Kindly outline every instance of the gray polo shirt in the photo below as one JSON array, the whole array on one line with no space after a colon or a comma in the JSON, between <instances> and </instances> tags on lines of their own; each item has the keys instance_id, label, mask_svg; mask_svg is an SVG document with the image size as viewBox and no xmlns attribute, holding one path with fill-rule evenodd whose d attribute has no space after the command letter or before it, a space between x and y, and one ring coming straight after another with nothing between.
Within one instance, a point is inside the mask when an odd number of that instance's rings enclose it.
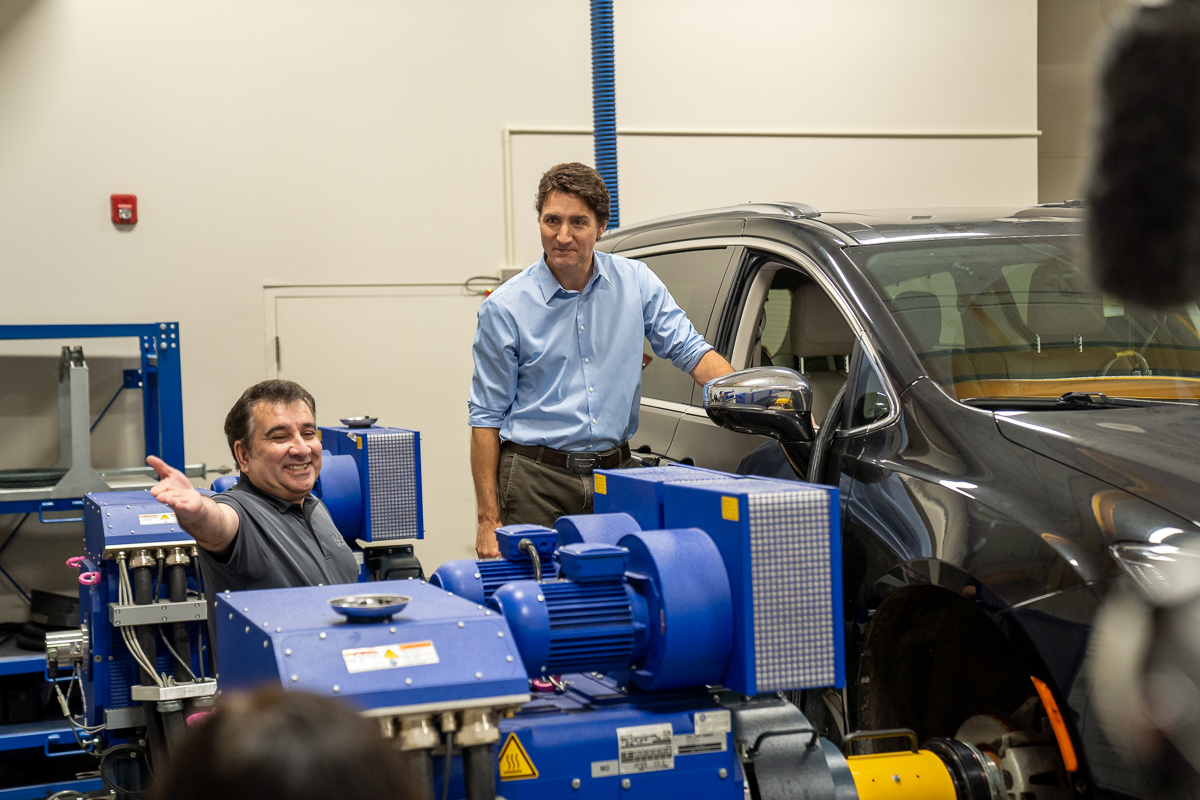
<instances>
[{"instance_id":1,"label":"gray polo shirt","mask_svg":"<svg viewBox=\"0 0 1200 800\"><path fill-rule=\"evenodd\" d=\"M232 506L239 515L239 529L230 550L218 556L200 548L208 592L218 592L352 583L357 580L359 568L352 552L335 526L328 511L321 501L309 494L301 506L263 492L244 476L227 491L213 497L214 501Z\"/></svg>"}]
</instances>

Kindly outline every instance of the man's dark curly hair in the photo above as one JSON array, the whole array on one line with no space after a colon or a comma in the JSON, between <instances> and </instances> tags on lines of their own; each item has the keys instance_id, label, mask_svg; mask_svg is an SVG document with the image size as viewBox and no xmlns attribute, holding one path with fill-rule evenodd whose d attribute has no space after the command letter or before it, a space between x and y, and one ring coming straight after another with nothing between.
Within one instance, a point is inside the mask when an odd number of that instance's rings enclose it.
<instances>
[{"instance_id":1,"label":"man's dark curly hair","mask_svg":"<svg viewBox=\"0 0 1200 800\"><path fill-rule=\"evenodd\" d=\"M594 168L578 162L570 162L556 165L547 170L541 177L535 202L535 208L540 216L546 198L554 191L575 194L581 197L595 216L599 228L605 228L610 218L610 200L609 193L603 179Z\"/></svg>"},{"instance_id":2,"label":"man's dark curly hair","mask_svg":"<svg viewBox=\"0 0 1200 800\"><path fill-rule=\"evenodd\" d=\"M236 442L242 442L248 454L252 452L250 437L252 432L252 416L255 405L260 402L288 405L298 401L304 401L316 419L315 400L311 394L297 383L286 380L266 380L252 386L243 393L228 413L223 428L236 464L237 458L234 446Z\"/></svg>"}]
</instances>

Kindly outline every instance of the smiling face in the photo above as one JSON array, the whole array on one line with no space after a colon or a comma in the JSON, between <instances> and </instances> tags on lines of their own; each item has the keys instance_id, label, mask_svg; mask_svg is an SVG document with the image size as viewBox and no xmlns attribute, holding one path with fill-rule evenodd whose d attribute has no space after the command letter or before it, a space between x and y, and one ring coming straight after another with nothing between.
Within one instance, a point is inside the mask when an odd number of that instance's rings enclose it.
<instances>
[{"instance_id":1,"label":"smiling face","mask_svg":"<svg viewBox=\"0 0 1200 800\"><path fill-rule=\"evenodd\" d=\"M569 272L585 272L590 270L595 243L604 230L597 222L595 214L578 194L554 191L545 198L539 216L541 242L548 264L552 267Z\"/></svg>"},{"instance_id":2,"label":"smiling face","mask_svg":"<svg viewBox=\"0 0 1200 800\"><path fill-rule=\"evenodd\" d=\"M322 460L322 447L317 435L317 429L312 412L303 400L288 404L260 401L253 407L251 430L247 440L236 442L234 447L240 470L262 491L293 503L300 503L311 490L320 472Z\"/></svg>"}]
</instances>

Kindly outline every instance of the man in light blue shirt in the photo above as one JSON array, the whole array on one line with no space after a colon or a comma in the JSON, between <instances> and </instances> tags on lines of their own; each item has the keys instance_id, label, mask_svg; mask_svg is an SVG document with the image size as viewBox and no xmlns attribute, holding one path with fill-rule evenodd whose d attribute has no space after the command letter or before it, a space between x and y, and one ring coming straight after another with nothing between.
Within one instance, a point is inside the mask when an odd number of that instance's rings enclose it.
<instances>
[{"instance_id":1,"label":"man in light blue shirt","mask_svg":"<svg viewBox=\"0 0 1200 800\"><path fill-rule=\"evenodd\" d=\"M658 277L644 263L593 250L609 219L609 197L601 177L591 168L575 162L552 167L542 178L536 204L544 253L542 259L498 288L481 304L473 350L475 366L469 404L469 423L472 428L471 462L477 501L478 521L476 549L480 557L498 556L494 531L502 524L527 523L550 525L560 516L592 511L592 469L632 466L627 441L637 430L644 337L655 353L702 383L733 371L731 366L701 337Z\"/></svg>"}]
</instances>

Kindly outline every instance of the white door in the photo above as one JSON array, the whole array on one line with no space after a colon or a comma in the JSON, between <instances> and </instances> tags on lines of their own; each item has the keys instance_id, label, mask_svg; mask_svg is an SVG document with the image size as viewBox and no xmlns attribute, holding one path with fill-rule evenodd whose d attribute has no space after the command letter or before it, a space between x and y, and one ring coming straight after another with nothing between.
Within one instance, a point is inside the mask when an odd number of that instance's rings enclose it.
<instances>
[{"instance_id":1,"label":"white door","mask_svg":"<svg viewBox=\"0 0 1200 800\"><path fill-rule=\"evenodd\" d=\"M471 348L481 296L465 292L461 286L267 287L268 374L297 381L316 398L319 424L336 425L341 417L368 415L378 417L378 424L420 431L421 440L425 538L414 545L427 575L448 559L474 558L475 506L469 461L468 395L473 366Z\"/></svg>"}]
</instances>

